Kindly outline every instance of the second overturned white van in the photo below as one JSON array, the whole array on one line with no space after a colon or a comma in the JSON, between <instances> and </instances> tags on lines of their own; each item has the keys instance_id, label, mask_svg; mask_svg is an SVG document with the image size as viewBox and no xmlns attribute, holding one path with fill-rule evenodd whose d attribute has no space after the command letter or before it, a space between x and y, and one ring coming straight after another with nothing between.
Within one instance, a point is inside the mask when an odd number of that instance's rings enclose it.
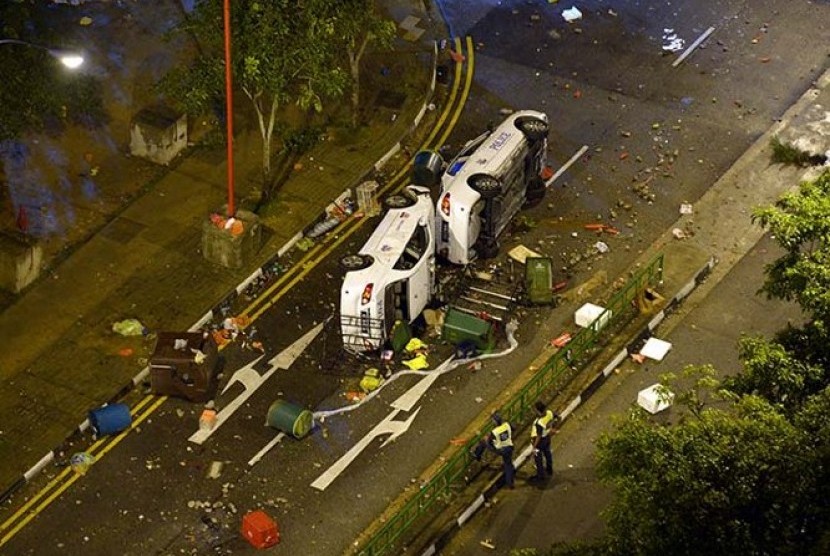
<instances>
[{"instance_id":1,"label":"second overturned white van","mask_svg":"<svg viewBox=\"0 0 830 556\"><path fill-rule=\"evenodd\" d=\"M513 113L496 128L468 142L449 164L441 178L441 190L437 203L437 255L453 264L467 264L475 258L492 258L498 252L498 237L523 205L541 201L547 188L541 174L546 165L547 137L549 127L547 115L539 111L526 110Z\"/></svg>"},{"instance_id":2,"label":"second overturned white van","mask_svg":"<svg viewBox=\"0 0 830 556\"><path fill-rule=\"evenodd\" d=\"M435 285L435 228L434 205L428 188L410 185L399 194L393 195L383 200L388 211L370 237L358 253L344 256L340 261L346 272L340 295L341 333L345 350L363 352L381 349L397 319L410 324L418 317L432 298Z\"/></svg>"}]
</instances>

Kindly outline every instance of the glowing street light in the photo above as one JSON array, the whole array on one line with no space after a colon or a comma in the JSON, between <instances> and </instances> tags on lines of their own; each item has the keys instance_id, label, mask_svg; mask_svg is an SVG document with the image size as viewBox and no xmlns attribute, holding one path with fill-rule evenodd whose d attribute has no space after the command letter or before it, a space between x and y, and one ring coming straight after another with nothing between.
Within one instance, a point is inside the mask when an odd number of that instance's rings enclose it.
<instances>
[{"instance_id":1,"label":"glowing street light","mask_svg":"<svg viewBox=\"0 0 830 556\"><path fill-rule=\"evenodd\" d=\"M29 46L47 51L50 55L57 59L66 67L70 69L76 69L82 65L85 59L79 53L60 49L49 48L44 46L16 39L0 39L0 45L5 44L15 44Z\"/></svg>"}]
</instances>

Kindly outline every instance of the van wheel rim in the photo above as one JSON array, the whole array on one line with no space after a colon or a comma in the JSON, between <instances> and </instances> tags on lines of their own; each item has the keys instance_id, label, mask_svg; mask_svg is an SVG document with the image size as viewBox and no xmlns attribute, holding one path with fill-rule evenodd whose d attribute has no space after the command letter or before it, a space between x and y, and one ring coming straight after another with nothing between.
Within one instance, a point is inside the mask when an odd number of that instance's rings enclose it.
<instances>
[{"instance_id":1,"label":"van wheel rim","mask_svg":"<svg viewBox=\"0 0 830 556\"><path fill-rule=\"evenodd\" d=\"M403 208L407 206L408 200L404 197L400 195L394 195L387 198L387 203L389 207L396 208Z\"/></svg>"},{"instance_id":2,"label":"van wheel rim","mask_svg":"<svg viewBox=\"0 0 830 556\"><path fill-rule=\"evenodd\" d=\"M364 258L360 255L347 255L342 260L342 264L348 268L355 268L360 266L364 264Z\"/></svg>"}]
</instances>

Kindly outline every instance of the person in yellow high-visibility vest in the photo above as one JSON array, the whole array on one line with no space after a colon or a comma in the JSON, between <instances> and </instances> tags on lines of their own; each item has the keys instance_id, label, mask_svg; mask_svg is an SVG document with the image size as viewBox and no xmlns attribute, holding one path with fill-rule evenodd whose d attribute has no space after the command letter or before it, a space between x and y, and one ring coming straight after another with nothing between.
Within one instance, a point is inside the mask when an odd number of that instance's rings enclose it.
<instances>
[{"instance_id":1,"label":"person in yellow high-visibility vest","mask_svg":"<svg viewBox=\"0 0 830 556\"><path fill-rule=\"evenodd\" d=\"M472 455L476 460L480 460L484 451L488 448L499 454L503 459L504 482L507 487L513 489L514 485L515 470L512 458L513 451L512 432L512 428L509 422L503 420L498 413L493 413L492 419L495 426L477 445L474 450Z\"/></svg>"},{"instance_id":2,"label":"person in yellow high-visibility vest","mask_svg":"<svg viewBox=\"0 0 830 556\"><path fill-rule=\"evenodd\" d=\"M537 416L533 423L531 431L531 439L533 450L533 454L536 470L535 476L531 477L530 481L540 481L553 474L553 458L551 448L551 435L553 431L553 426L557 418L551 410L547 409L544 403L537 401L535 405Z\"/></svg>"}]
</instances>

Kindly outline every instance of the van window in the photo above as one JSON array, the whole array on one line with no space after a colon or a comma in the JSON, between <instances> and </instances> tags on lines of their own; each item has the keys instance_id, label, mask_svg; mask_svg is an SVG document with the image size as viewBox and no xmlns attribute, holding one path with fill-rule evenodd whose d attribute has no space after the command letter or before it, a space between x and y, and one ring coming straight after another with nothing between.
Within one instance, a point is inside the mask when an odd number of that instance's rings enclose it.
<instances>
[{"instance_id":1,"label":"van window","mask_svg":"<svg viewBox=\"0 0 830 556\"><path fill-rule=\"evenodd\" d=\"M423 256L426 251L428 236L425 226L419 225L416 229L405 247L401 255L393 267L396 270L407 270L413 268Z\"/></svg>"}]
</instances>

